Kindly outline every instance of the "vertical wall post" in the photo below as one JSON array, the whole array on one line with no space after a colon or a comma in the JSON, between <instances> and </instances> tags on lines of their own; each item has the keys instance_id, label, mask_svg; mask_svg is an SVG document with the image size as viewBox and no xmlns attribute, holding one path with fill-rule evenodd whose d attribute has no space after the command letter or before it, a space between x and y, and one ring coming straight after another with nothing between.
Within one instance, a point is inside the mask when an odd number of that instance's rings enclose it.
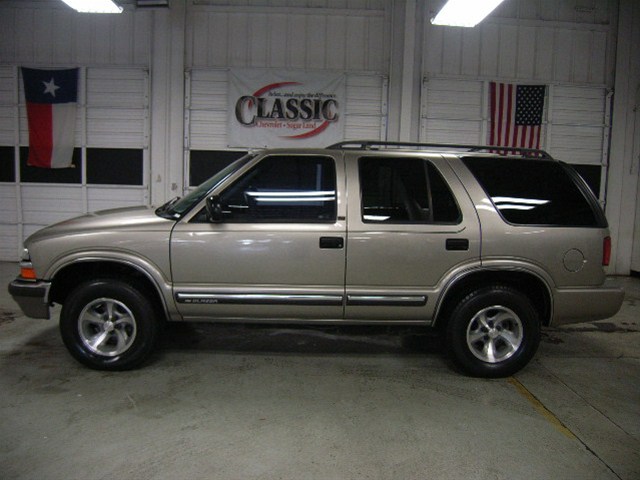
<instances>
[{"instance_id":1,"label":"vertical wall post","mask_svg":"<svg viewBox=\"0 0 640 480\"><path fill-rule=\"evenodd\" d=\"M160 204L172 197L182 195L183 174L184 96L185 35L186 7L185 2L172 2L170 9L158 9L153 12L151 59L151 158L150 187L152 204Z\"/></svg>"},{"instance_id":2,"label":"vertical wall post","mask_svg":"<svg viewBox=\"0 0 640 480\"><path fill-rule=\"evenodd\" d=\"M14 158L16 201L17 240L18 240L16 259L20 259L22 253L23 243L25 235L24 228L24 219L22 201L20 147L20 88L19 83L21 79L19 72L19 66L13 67L13 110L14 132Z\"/></svg>"},{"instance_id":3,"label":"vertical wall post","mask_svg":"<svg viewBox=\"0 0 640 480\"><path fill-rule=\"evenodd\" d=\"M393 141L418 141L420 132L420 98L422 78L422 45L424 21L424 3L416 0L395 0L392 5L391 52L390 58L389 105L388 140Z\"/></svg>"}]
</instances>

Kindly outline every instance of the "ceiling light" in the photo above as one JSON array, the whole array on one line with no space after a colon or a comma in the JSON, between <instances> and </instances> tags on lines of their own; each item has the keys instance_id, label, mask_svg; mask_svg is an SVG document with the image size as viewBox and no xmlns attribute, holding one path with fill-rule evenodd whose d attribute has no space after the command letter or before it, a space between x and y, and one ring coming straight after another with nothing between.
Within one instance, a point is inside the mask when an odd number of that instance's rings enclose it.
<instances>
[{"instance_id":1,"label":"ceiling light","mask_svg":"<svg viewBox=\"0 0 640 480\"><path fill-rule=\"evenodd\" d=\"M111 0L61 0L76 11L84 13L120 13L124 10L122 7L116 4Z\"/></svg>"},{"instance_id":2,"label":"ceiling light","mask_svg":"<svg viewBox=\"0 0 640 480\"><path fill-rule=\"evenodd\" d=\"M449 0L431 22L436 25L442 25L466 27L474 27L479 23L497 7L504 0Z\"/></svg>"}]
</instances>

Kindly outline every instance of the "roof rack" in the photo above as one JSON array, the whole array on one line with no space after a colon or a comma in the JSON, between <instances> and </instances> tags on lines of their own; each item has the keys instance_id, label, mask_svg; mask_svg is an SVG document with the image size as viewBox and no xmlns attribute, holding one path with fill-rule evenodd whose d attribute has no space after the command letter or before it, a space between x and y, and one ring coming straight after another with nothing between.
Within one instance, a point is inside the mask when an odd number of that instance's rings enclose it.
<instances>
[{"instance_id":1,"label":"roof rack","mask_svg":"<svg viewBox=\"0 0 640 480\"><path fill-rule=\"evenodd\" d=\"M393 147L397 148L404 147L409 147L421 149L434 149L463 150L470 152L478 152L487 151L491 153L497 153L501 155L520 155L524 157L529 157L549 159L553 159L550 154L543 150L539 149L525 148L505 146L470 145L458 144L436 143L394 142L370 140L355 140L351 141L345 141L336 143L327 147L327 149L340 150L376 150L387 147Z\"/></svg>"}]
</instances>

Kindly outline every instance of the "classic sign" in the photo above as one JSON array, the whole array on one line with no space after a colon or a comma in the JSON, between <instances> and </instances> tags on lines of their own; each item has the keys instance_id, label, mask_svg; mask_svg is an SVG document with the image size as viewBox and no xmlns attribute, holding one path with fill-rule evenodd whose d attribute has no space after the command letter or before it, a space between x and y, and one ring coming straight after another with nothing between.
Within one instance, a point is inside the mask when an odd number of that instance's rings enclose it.
<instances>
[{"instance_id":1,"label":"classic sign","mask_svg":"<svg viewBox=\"0 0 640 480\"><path fill-rule=\"evenodd\" d=\"M310 73L290 72L285 74L269 71L234 69L229 74L229 146L271 147L300 145L305 147L318 146L341 140L343 136L343 116L341 112L345 102L345 86L344 75L330 75Z\"/></svg>"}]
</instances>

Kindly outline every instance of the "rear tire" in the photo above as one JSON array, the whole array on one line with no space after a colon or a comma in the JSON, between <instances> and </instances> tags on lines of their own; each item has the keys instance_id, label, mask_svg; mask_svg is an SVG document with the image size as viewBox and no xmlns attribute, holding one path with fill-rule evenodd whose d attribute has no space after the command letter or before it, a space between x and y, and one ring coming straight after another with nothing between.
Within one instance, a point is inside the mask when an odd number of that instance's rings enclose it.
<instances>
[{"instance_id":1,"label":"rear tire","mask_svg":"<svg viewBox=\"0 0 640 480\"><path fill-rule=\"evenodd\" d=\"M538 347L540 339L540 321L538 313L527 296L518 291L502 285L494 285L474 290L462 299L454 309L446 328L446 336L451 356L456 365L469 375L490 378L510 376L524 367L534 355Z\"/></svg>"},{"instance_id":2,"label":"rear tire","mask_svg":"<svg viewBox=\"0 0 640 480\"><path fill-rule=\"evenodd\" d=\"M155 346L159 331L159 320L153 305L138 289L124 282L114 279L100 279L81 284L72 291L64 303L60 317L60 330L63 341L72 356L84 365L97 370L127 370L137 367L148 358Z\"/></svg>"}]
</instances>

